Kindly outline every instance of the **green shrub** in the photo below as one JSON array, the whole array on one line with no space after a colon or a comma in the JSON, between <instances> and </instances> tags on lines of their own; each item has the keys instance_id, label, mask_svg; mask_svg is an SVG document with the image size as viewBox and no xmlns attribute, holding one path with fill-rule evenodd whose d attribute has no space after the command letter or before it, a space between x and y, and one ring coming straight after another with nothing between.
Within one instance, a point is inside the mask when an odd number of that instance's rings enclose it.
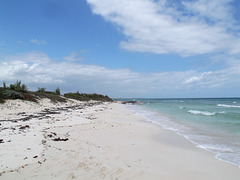
<instances>
[{"instance_id":1,"label":"green shrub","mask_svg":"<svg viewBox=\"0 0 240 180\"><path fill-rule=\"evenodd\" d=\"M3 93L5 97L12 99L24 99L24 98L23 94L14 90L7 90Z\"/></svg>"},{"instance_id":2,"label":"green shrub","mask_svg":"<svg viewBox=\"0 0 240 180\"><path fill-rule=\"evenodd\" d=\"M44 93L46 89L46 88L43 87L41 88L38 87L37 93L38 92Z\"/></svg>"},{"instance_id":3,"label":"green shrub","mask_svg":"<svg viewBox=\"0 0 240 180\"><path fill-rule=\"evenodd\" d=\"M60 87L56 88L55 93L58 95L60 95L60 88L58 88Z\"/></svg>"},{"instance_id":4,"label":"green shrub","mask_svg":"<svg viewBox=\"0 0 240 180\"><path fill-rule=\"evenodd\" d=\"M3 81L3 88L6 89L7 88L6 83L7 82Z\"/></svg>"},{"instance_id":5,"label":"green shrub","mask_svg":"<svg viewBox=\"0 0 240 180\"><path fill-rule=\"evenodd\" d=\"M55 94L54 92L47 91L43 93L41 92L32 92L28 94L31 94L31 96L34 96L40 99L43 98L47 98L51 100L53 102L67 102L66 99L60 96Z\"/></svg>"},{"instance_id":6,"label":"green shrub","mask_svg":"<svg viewBox=\"0 0 240 180\"><path fill-rule=\"evenodd\" d=\"M75 93L65 93L63 98L61 95L60 97L60 87L56 88L55 92L51 91L46 91L46 87L38 88L37 92L27 91L27 87L24 83L23 85L20 80L17 80L15 84L10 84L9 88L8 86L7 88L5 81L3 81L3 87L0 87L0 103L4 103L6 99L20 99L37 102L37 100L43 98L47 98L54 102L67 102L66 98L64 98L65 97L70 98L82 101L88 101L92 100L101 101L109 101L109 102L113 101L112 99L107 96L106 96L99 94L94 93L94 94L79 93L79 90Z\"/></svg>"},{"instance_id":7,"label":"green shrub","mask_svg":"<svg viewBox=\"0 0 240 180\"><path fill-rule=\"evenodd\" d=\"M25 84L21 84L21 81L20 80L16 80L18 81L14 84L10 84L10 89L15 91L22 92L27 92L27 86Z\"/></svg>"},{"instance_id":8,"label":"green shrub","mask_svg":"<svg viewBox=\"0 0 240 180\"><path fill-rule=\"evenodd\" d=\"M27 86L24 84L21 85L21 90L19 91L23 92L27 92Z\"/></svg>"},{"instance_id":9,"label":"green shrub","mask_svg":"<svg viewBox=\"0 0 240 180\"><path fill-rule=\"evenodd\" d=\"M10 84L10 89L16 91L20 91L21 87L21 81L17 80L18 81L14 84Z\"/></svg>"},{"instance_id":10,"label":"green shrub","mask_svg":"<svg viewBox=\"0 0 240 180\"><path fill-rule=\"evenodd\" d=\"M5 100L4 99L0 97L0 104L5 102Z\"/></svg>"},{"instance_id":11,"label":"green shrub","mask_svg":"<svg viewBox=\"0 0 240 180\"><path fill-rule=\"evenodd\" d=\"M68 93L64 94L64 97L70 98L82 101L88 101L92 100L101 101L112 102L113 100L107 96L106 96L99 94L93 93L95 94L91 94L79 93L78 91L75 93Z\"/></svg>"},{"instance_id":12,"label":"green shrub","mask_svg":"<svg viewBox=\"0 0 240 180\"><path fill-rule=\"evenodd\" d=\"M56 93L52 91L45 91L44 93L55 95L56 95Z\"/></svg>"}]
</instances>

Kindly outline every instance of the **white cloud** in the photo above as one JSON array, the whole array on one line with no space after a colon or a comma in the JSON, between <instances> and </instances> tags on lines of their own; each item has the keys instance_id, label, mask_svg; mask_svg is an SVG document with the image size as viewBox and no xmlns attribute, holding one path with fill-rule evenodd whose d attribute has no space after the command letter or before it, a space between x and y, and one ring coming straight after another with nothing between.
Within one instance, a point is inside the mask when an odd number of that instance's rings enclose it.
<instances>
[{"instance_id":1,"label":"white cloud","mask_svg":"<svg viewBox=\"0 0 240 180\"><path fill-rule=\"evenodd\" d=\"M207 19L213 23L222 23L227 26L232 25L232 23L234 23L232 7L230 5L231 2L233 2L233 0L210 0L212 1L206 0L199 0L197 1L183 1L183 5L186 7L189 12L193 13L196 17L204 19L203 20L203 21Z\"/></svg>"},{"instance_id":2,"label":"white cloud","mask_svg":"<svg viewBox=\"0 0 240 180\"><path fill-rule=\"evenodd\" d=\"M63 57L64 60L71 61L78 61L82 60L82 56L81 58L77 52L73 52L71 53L67 56Z\"/></svg>"},{"instance_id":3,"label":"white cloud","mask_svg":"<svg viewBox=\"0 0 240 180\"><path fill-rule=\"evenodd\" d=\"M207 76L212 74L211 70L210 72L205 72L200 74L196 76L193 76L187 79L182 83L186 84L189 84L201 81L203 81L201 80Z\"/></svg>"},{"instance_id":4,"label":"white cloud","mask_svg":"<svg viewBox=\"0 0 240 180\"><path fill-rule=\"evenodd\" d=\"M32 52L24 54L16 55L9 55L5 57L5 61L14 62L26 62L24 63L29 62L34 63L45 64L49 63L50 59L51 60L48 55L45 54L41 52L39 52L35 51L37 52Z\"/></svg>"},{"instance_id":5,"label":"white cloud","mask_svg":"<svg viewBox=\"0 0 240 180\"><path fill-rule=\"evenodd\" d=\"M146 52L162 54L172 53L184 56L219 52L232 53L240 53L239 45L240 41L240 37L234 33L239 27L234 19L232 15L232 8L230 5L231 0L203 0L189 1L185 0L181 1L173 1L159 0L157 1L149 0L86 0L91 6L93 13L100 15L106 20L117 25L128 39L120 43L120 46L125 49L132 51Z\"/></svg>"},{"instance_id":6,"label":"white cloud","mask_svg":"<svg viewBox=\"0 0 240 180\"><path fill-rule=\"evenodd\" d=\"M60 62L56 62L43 53L35 52L17 56L9 56L1 60L0 61L0 79L6 81L7 83L14 82L18 79L31 86L32 87L45 87L50 90L54 90L57 86L60 86L62 92L77 91L94 93L94 92L106 94L115 97L188 97L191 95L197 97L201 94L203 96L215 96L216 93L220 93L220 96L224 94L224 89L235 86L240 83L240 66L235 64L232 66L222 70L207 72L187 71L152 73L140 73L134 72L128 69L111 69L101 66L80 64L76 62L64 60ZM236 92L240 89L236 87ZM209 94L212 90L214 94Z\"/></svg>"},{"instance_id":7,"label":"white cloud","mask_svg":"<svg viewBox=\"0 0 240 180\"><path fill-rule=\"evenodd\" d=\"M43 40L34 39L30 39L30 42L37 45L43 45L47 44L47 41Z\"/></svg>"}]
</instances>

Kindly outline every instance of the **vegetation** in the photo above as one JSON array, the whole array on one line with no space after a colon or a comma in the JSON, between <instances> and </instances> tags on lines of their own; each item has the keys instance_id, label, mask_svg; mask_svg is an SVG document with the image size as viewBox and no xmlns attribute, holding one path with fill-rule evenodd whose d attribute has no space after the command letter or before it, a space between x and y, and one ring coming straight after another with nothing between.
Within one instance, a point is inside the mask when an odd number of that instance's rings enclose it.
<instances>
[{"instance_id":1,"label":"vegetation","mask_svg":"<svg viewBox=\"0 0 240 180\"><path fill-rule=\"evenodd\" d=\"M56 94L59 95L60 95L60 88L58 87L55 91Z\"/></svg>"},{"instance_id":2,"label":"vegetation","mask_svg":"<svg viewBox=\"0 0 240 180\"><path fill-rule=\"evenodd\" d=\"M6 91L5 91L3 95L8 98L13 99L24 99L24 97L22 93L12 90L8 90Z\"/></svg>"},{"instance_id":3,"label":"vegetation","mask_svg":"<svg viewBox=\"0 0 240 180\"><path fill-rule=\"evenodd\" d=\"M44 93L45 92L46 88L43 87L41 88L38 87L38 88L37 92Z\"/></svg>"},{"instance_id":4,"label":"vegetation","mask_svg":"<svg viewBox=\"0 0 240 180\"><path fill-rule=\"evenodd\" d=\"M25 98L24 94L27 93L27 87L26 85L21 83L21 81L17 80L18 81L14 84L10 84L9 88L8 86L7 88L6 83L7 82L3 81L3 87L0 87L0 103L4 103L6 99L25 99Z\"/></svg>"},{"instance_id":5,"label":"vegetation","mask_svg":"<svg viewBox=\"0 0 240 180\"><path fill-rule=\"evenodd\" d=\"M28 91L27 86L20 81L18 79L15 84L11 84L8 88L5 81L3 81L3 87L0 87L0 103L4 103L6 99L19 99L37 102L38 99L47 98L54 102L66 102L66 98L69 98L78 100L83 101L87 101L92 100L109 102L113 101L112 99L107 96L106 96L99 94L91 94L79 93L78 91L75 93L68 93L64 94L64 97L60 95L60 89L58 86L55 91L56 92L50 91L46 91L46 88L42 87L37 90L36 92L30 91Z\"/></svg>"},{"instance_id":6,"label":"vegetation","mask_svg":"<svg viewBox=\"0 0 240 180\"><path fill-rule=\"evenodd\" d=\"M7 82L3 81L3 88L6 88L6 83Z\"/></svg>"},{"instance_id":7,"label":"vegetation","mask_svg":"<svg viewBox=\"0 0 240 180\"><path fill-rule=\"evenodd\" d=\"M107 96L106 96L99 94L93 93L95 94L91 94L79 93L78 91L75 93L68 93L64 94L64 98L65 97L78 100L83 101L88 101L92 100L101 101L108 102L112 102L113 100Z\"/></svg>"},{"instance_id":8,"label":"vegetation","mask_svg":"<svg viewBox=\"0 0 240 180\"><path fill-rule=\"evenodd\" d=\"M5 102L4 99L5 88L1 88L0 86L0 103L4 103Z\"/></svg>"},{"instance_id":9,"label":"vegetation","mask_svg":"<svg viewBox=\"0 0 240 180\"><path fill-rule=\"evenodd\" d=\"M21 81L17 80L18 81L14 84L10 84L10 89L14 91L20 92L24 92L22 93L27 92L27 86L26 85L21 83ZM5 89L6 87L6 82L5 84Z\"/></svg>"},{"instance_id":10,"label":"vegetation","mask_svg":"<svg viewBox=\"0 0 240 180\"><path fill-rule=\"evenodd\" d=\"M32 96L30 97L37 97L37 99L40 99L45 98L49 99L53 102L67 102L65 98L56 94L55 92L47 91L43 92L45 93L37 92L30 92L28 93Z\"/></svg>"},{"instance_id":11,"label":"vegetation","mask_svg":"<svg viewBox=\"0 0 240 180\"><path fill-rule=\"evenodd\" d=\"M37 102L37 100L43 98L47 98L54 102L66 102L66 99L63 97L58 95L57 93L49 91L46 91L46 88L38 88L38 90L36 92L28 91L26 85L21 83L21 81L17 80L15 84L10 84L9 88L8 86L7 88L6 83L7 82L3 81L3 87L0 87L0 103L4 103L6 99L20 99ZM60 93L60 88L59 91Z\"/></svg>"}]
</instances>

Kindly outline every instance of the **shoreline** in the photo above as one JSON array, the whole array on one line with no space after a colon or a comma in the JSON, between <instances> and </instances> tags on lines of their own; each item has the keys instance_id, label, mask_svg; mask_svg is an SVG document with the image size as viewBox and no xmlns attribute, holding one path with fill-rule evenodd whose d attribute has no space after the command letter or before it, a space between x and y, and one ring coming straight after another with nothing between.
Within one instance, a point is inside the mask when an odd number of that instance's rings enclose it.
<instances>
[{"instance_id":1,"label":"shoreline","mask_svg":"<svg viewBox=\"0 0 240 180\"><path fill-rule=\"evenodd\" d=\"M190 122L184 122L184 118L173 113L166 112L162 111L155 111L150 108L145 108L137 105L133 106L129 105L128 107L146 118L148 122L152 123L164 129L169 130L174 132L178 135L182 137L193 144L197 148L202 149L210 153L217 159L220 161L231 164L239 168L240 168L239 161L239 154L237 148L239 149L239 146L237 146L239 139L231 134L227 134L224 136L228 137L229 143L226 143L226 137L224 140L220 138L222 134L220 134L218 139L217 132L211 133L202 130L206 129L200 129L194 124ZM213 116L219 113L216 111L214 115L207 115L203 114L201 118L205 117ZM218 114L222 114L223 110L222 111ZM181 105L179 109L182 109ZM228 158L228 152L230 155ZM190 118L195 118L194 116ZM208 128L210 127L205 127Z\"/></svg>"},{"instance_id":2,"label":"shoreline","mask_svg":"<svg viewBox=\"0 0 240 180\"><path fill-rule=\"evenodd\" d=\"M184 138L171 131L149 122L142 116L129 109L124 105L116 103L104 103L88 106L84 103L81 103L64 110L58 109L57 113L47 114L43 117L34 117L30 120L21 122L10 123L9 127L14 124L18 127L14 130L1 130L2 136L5 132L6 137L14 137L10 143L5 140L0 146L6 145L6 147L11 148L22 145L22 149L16 149L7 155L2 147L0 154L0 159L5 159L9 162L14 164L17 168L4 167L1 163L1 178L4 179L67 179L173 179L239 179L240 175L239 168L230 164L217 160L211 153L196 147ZM30 137L24 146L23 141L19 142L13 140L17 137L25 138ZM10 114L13 117L18 117L23 115ZM26 128L27 124L31 128ZM33 144L28 144L30 140ZM2 127L4 123L0 122ZM19 130L25 126L25 129Z\"/></svg>"},{"instance_id":3,"label":"shoreline","mask_svg":"<svg viewBox=\"0 0 240 180\"><path fill-rule=\"evenodd\" d=\"M204 147L201 146L203 145L198 144L195 142L191 140L190 140L188 136L180 133L174 130L167 128L164 127L160 124L159 124L149 121L146 122L157 126L167 131L173 132L175 134L183 138L189 142L196 148L202 150L206 151L211 154L212 154L213 157L222 162L230 164L240 169L240 166L237 164L227 160L224 160L218 157L219 155L219 153L211 151Z\"/></svg>"}]
</instances>

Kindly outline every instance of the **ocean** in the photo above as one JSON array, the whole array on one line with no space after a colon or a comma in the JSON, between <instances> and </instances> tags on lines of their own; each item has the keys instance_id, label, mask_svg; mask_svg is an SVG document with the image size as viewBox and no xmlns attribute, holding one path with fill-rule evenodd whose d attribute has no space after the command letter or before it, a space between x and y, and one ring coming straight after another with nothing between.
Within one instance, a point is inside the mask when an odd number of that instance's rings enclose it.
<instances>
[{"instance_id":1,"label":"ocean","mask_svg":"<svg viewBox=\"0 0 240 180\"><path fill-rule=\"evenodd\" d=\"M200 99L195 99L133 99L139 103L133 105L129 105L129 107L138 113L146 117L149 122L162 126L163 128L171 130L191 141L196 147L204 149L213 153L217 159L236 165L240 168L240 98L208 98Z\"/></svg>"}]
</instances>

